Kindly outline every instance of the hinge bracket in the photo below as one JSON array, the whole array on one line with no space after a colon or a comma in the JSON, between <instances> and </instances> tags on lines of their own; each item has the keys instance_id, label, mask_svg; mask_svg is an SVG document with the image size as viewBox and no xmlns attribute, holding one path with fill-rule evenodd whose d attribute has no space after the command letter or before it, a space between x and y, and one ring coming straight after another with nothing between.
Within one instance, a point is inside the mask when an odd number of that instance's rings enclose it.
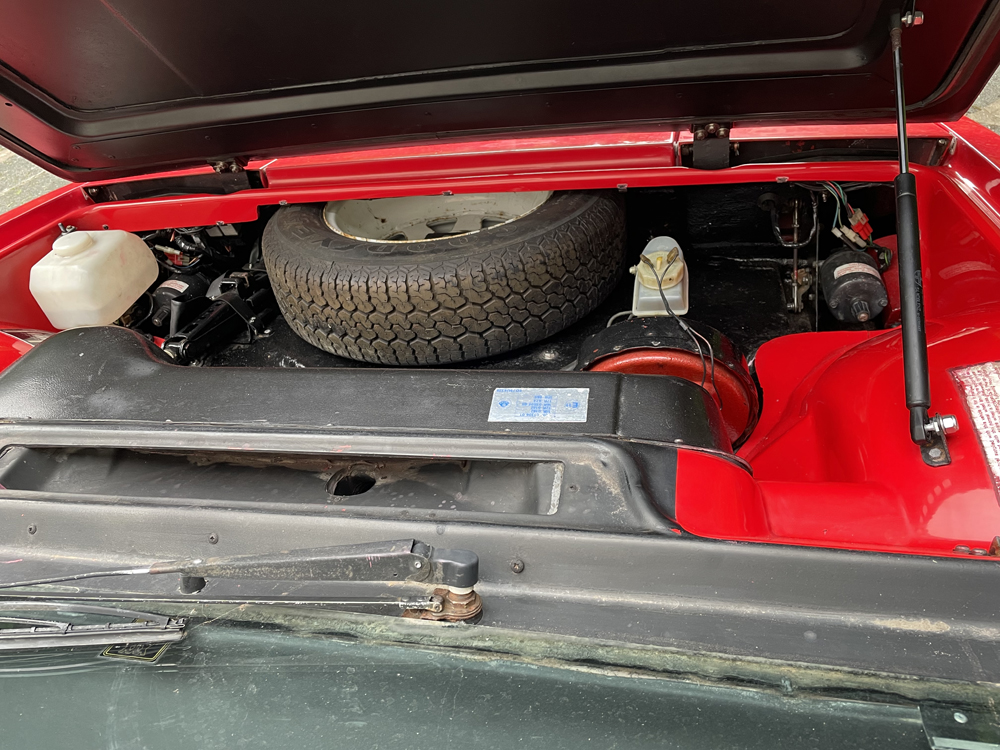
<instances>
[{"instance_id":1,"label":"hinge bracket","mask_svg":"<svg viewBox=\"0 0 1000 750\"><path fill-rule=\"evenodd\" d=\"M730 160L731 146L729 137L731 124L713 122L702 124L694 124L691 128L694 140L692 151L692 166L696 169L711 170L724 169L730 167Z\"/></svg>"}]
</instances>

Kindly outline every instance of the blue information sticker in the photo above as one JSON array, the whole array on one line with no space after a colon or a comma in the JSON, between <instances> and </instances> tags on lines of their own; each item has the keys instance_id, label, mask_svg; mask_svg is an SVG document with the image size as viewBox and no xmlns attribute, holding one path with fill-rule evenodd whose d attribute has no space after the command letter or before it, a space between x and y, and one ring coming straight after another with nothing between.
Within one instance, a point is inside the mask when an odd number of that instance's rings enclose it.
<instances>
[{"instance_id":1,"label":"blue information sticker","mask_svg":"<svg viewBox=\"0 0 1000 750\"><path fill-rule=\"evenodd\" d=\"M493 393L489 417L489 422L587 422L589 388L496 388Z\"/></svg>"}]
</instances>

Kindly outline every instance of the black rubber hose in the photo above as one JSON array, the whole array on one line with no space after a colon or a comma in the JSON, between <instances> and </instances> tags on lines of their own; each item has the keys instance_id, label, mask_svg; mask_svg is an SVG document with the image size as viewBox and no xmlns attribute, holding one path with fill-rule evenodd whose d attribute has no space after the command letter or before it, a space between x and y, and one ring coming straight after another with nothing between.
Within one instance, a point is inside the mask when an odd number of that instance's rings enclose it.
<instances>
[{"instance_id":1,"label":"black rubber hose","mask_svg":"<svg viewBox=\"0 0 1000 750\"><path fill-rule=\"evenodd\" d=\"M179 233L174 236L173 242L179 249L185 252L195 254L204 252L204 248L200 246L192 240Z\"/></svg>"}]
</instances>

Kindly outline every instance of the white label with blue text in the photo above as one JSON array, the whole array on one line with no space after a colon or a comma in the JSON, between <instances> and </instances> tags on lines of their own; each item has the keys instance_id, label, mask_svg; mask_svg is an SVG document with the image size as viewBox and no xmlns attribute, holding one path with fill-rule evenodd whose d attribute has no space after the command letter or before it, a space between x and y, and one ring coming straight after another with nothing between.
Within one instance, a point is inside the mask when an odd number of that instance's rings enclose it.
<instances>
[{"instance_id":1,"label":"white label with blue text","mask_svg":"<svg viewBox=\"0 0 1000 750\"><path fill-rule=\"evenodd\" d=\"M489 417L489 422L587 422L589 388L496 388L493 393Z\"/></svg>"}]
</instances>

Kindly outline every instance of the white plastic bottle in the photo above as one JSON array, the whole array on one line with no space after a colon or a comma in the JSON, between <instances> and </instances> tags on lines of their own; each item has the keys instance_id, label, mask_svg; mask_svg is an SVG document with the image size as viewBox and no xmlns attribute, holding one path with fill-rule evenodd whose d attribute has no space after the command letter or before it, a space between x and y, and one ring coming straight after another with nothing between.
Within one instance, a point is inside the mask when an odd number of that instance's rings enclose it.
<instances>
[{"instance_id":1,"label":"white plastic bottle","mask_svg":"<svg viewBox=\"0 0 1000 750\"><path fill-rule=\"evenodd\" d=\"M76 231L59 237L53 244L53 249L33 266L30 273L29 290L55 328L64 329L82 326L109 325L122 316L157 279L159 266L152 252L141 238L124 230Z\"/></svg>"}]
</instances>

